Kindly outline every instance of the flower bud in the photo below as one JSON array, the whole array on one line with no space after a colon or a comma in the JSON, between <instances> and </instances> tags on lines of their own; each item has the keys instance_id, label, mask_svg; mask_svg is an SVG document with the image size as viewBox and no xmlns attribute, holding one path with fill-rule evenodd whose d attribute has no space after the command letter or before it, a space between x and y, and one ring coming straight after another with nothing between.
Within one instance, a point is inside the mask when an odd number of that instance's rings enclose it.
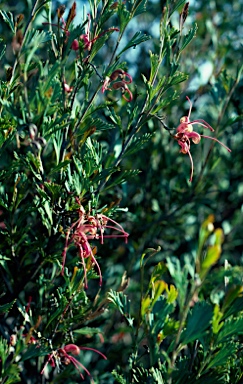
<instances>
[{"instance_id":1,"label":"flower bud","mask_svg":"<svg viewBox=\"0 0 243 384\"><path fill-rule=\"evenodd\" d=\"M79 355L80 351L80 349L77 345L73 344L69 344L67 345L63 348L65 352L70 353L72 353L74 355Z\"/></svg>"}]
</instances>

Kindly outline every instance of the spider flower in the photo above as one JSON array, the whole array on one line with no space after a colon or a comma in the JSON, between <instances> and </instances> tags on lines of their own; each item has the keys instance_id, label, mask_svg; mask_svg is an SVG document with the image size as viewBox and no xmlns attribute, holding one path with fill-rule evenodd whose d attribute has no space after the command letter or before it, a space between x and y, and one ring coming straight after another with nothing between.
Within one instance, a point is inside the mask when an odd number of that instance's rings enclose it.
<instances>
[{"instance_id":1,"label":"spider flower","mask_svg":"<svg viewBox=\"0 0 243 384\"><path fill-rule=\"evenodd\" d=\"M80 368L84 370L90 377L91 375L87 368L78 360L74 357L71 355L75 355L77 356L79 355L81 350L89 350L94 352L100 355L105 359L107 359L105 355L99 351L93 348L85 347L78 347L77 345L73 344L68 344L63 347L58 349L54 351L50 354L48 355L48 359L43 368L41 372L41 374L43 374L48 364L50 363L51 367L59 366L60 362L68 366L71 362L79 372L80 376L84 381L84 377L80 370Z\"/></svg>"},{"instance_id":2,"label":"spider flower","mask_svg":"<svg viewBox=\"0 0 243 384\"><path fill-rule=\"evenodd\" d=\"M94 42L108 32L116 31L120 31L119 30L118 28L110 28L101 33L97 36L92 39L91 38L90 28L91 22L91 18L89 14L88 15L88 21L86 31L84 34L80 35L80 38L79 38L83 43L84 49L90 51ZM79 48L79 43L77 39L75 39L72 44L71 47L73 50L77 51Z\"/></svg>"},{"instance_id":3,"label":"spider flower","mask_svg":"<svg viewBox=\"0 0 243 384\"><path fill-rule=\"evenodd\" d=\"M189 111L187 116L185 116L180 119L180 123L176 130L177 134L173 136L177 141L181 148L180 152L184 154L188 154L191 164L191 172L189 181L191 182L193 177L193 172L194 168L193 161L190 150L190 143L191 145L190 139L195 144L199 144L202 137L205 138L210 139L217 142L225 148L228 152L232 152L229 148L216 138L209 136L200 134L194 131L192 126L196 124L208 129L213 132L214 130L206 121L202 119L197 119L190 122L190 117L192 108L192 104L189 98L190 97L186 97L190 105Z\"/></svg>"},{"instance_id":4,"label":"spider flower","mask_svg":"<svg viewBox=\"0 0 243 384\"><path fill-rule=\"evenodd\" d=\"M111 90L110 85L113 89L117 90L120 89L122 93L122 97L128 102L131 102L133 99L133 95L129 88L127 84L129 84L132 82L132 78L128 73L123 70L119 68L118 67L110 76L110 77L106 76L102 87L102 93L103 93L107 90Z\"/></svg>"},{"instance_id":5,"label":"spider flower","mask_svg":"<svg viewBox=\"0 0 243 384\"><path fill-rule=\"evenodd\" d=\"M95 264L98 270L100 279L100 287L102 284L102 276L100 267L95 257L95 255L89 242L91 240L99 240L102 245L104 242L104 238L123 238L127 244L128 233L124 231L123 227L118 223L104 215L100 214L93 216L87 215L83 207L77 198L77 200L80 205L78 210L79 216L78 220L72 224L70 228L67 230L66 237L65 246L62 255L63 262L62 265L62 276L64 273L64 269L66 258L67 250L72 244L76 246L84 269L84 284L86 289L88 287L87 282L87 269L85 263L85 259L90 257L93 264Z\"/></svg>"}]
</instances>

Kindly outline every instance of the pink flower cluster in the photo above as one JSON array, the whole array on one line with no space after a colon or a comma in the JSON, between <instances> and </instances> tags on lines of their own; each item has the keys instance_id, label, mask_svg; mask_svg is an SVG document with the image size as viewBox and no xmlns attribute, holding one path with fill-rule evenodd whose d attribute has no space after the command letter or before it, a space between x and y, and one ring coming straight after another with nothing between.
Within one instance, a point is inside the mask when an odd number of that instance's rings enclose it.
<instances>
[{"instance_id":1,"label":"pink flower cluster","mask_svg":"<svg viewBox=\"0 0 243 384\"><path fill-rule=\"evenodd\" d=\"M210 139L215 141L222 145L228 152L232 151L220 141L215 138L210 136L202 135L192 130L194 124L200 125L208 129L213 132L214 130L207 122L202 119L197 119L190 122L190 116L192 108L192 104L189 98L190 97L186 97L189 102L190 106L189 112L187 116L185 116L180 119L180 123L176 131L178 132L173 136L177 141L181 148L180 152L184 154L188 154L191 162L191 173L189 181L191 182L193 177L193 160L190 151L190 138L194 144L199 144L201 137Z\"/></svg>"},{"instance_id":2,"label":"pink flower cluster","mask_svg":"<svg viewBox=\"0 0 243 384\"><path fill-rule=\"evenodd\" d=\"M81 368L90 376L91 376L90 372L87 369L82 363L72 356L71 357L70 353L74 355L79 355L81 350L90 350L95 352L100 355L105 359L107 359L105 355L99 351L95 349L87 347L78 347L77 345L73 344L69 344L61 348L60 348L48 355L48 359L44 366L44 367L41 372L41 374L43 374L48 364L50 364L52 368L53 367L57 366L61 363L65 365L69 365L71 362L79 372L82 379L84 380L84 375L80 372L80 368Z\"/></svg>"},{"instance_id":3,"label":"pink flower cluster","mask_svg":"<svg viewBox=\"0 0 243 384\"><path fill-rule=\"evenodd\" d=\"M116 90L120 89L122 93L122 97L128 102L131 102L133 99L133 95L129 88L127 84L129 84L132 82L132 78L128 73L123 70L119 68L114 71L113 72L109 77L107 75L106 77L103 84L102 88L102 92L103 94L106 90L110 90L114 89Z\"/></svg>"},{"instance_id":4,"label":"pink flower cluster","mask_svg":"<svg viewBox=\"0 0 243 384\"><path fill-rule=\"evenodd\" d=\"M128 238L129 234L125 232L122 226L110 218L102 214L97 214L95 217L85 213L83 206L80 203L78 199L76 199L80 206L78 210L79 217L77 221L74 222L68 230L66 234L66 238L65 245L62 255L63 260L62 267L62 276L64 273L64 269L66 258L67 251L70 245L73 244L77 247L81 261L83 265L84 269L84 274L85 288L87 288L87 271L85 263L85 258L91 257L92 264L95 264L98 270L100 278L100 287L102 284L102 276L101 272L100 267L94 255L94 252L88 240L99 240L102 245L104 242L104 238L124 238L126 243ZM107 230L112 233L107 234L103 234Z\"/></svg>"},{"instance_id":5,"label":"pink flower cluster","mask_svg":"<svg viewBox=\"0 0 243 384\"><path fill-rule=\"evenodd\" d=\"M91 21L90 15L88 13L88 22L87 26L86 33L81 35L79 39L82 41L84 49L90 51L91 51L93 43L98 39L108 32L116 31L120 31L119 30L118 28L110 28L105 31L101 33L97 36L95 38L91 39L90 29ZM79 42L76 38L72 43L71 48L76 51L79 50Z\"/></svg>"}]
</instances>

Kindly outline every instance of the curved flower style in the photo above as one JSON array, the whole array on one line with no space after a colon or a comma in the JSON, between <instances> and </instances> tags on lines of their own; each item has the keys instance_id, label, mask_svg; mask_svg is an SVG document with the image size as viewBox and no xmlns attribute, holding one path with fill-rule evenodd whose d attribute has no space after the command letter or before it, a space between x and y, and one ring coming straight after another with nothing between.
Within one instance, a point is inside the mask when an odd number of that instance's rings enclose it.
<instances>
[{"instance_id":1,"label":"curved flower style","mask_svg":"<svg viewBox=\"0 0 243 384\"><path fill-rule=\"evenodd\" d=\"M74 355L79 355L81 350L89 350L93 351L102 356L105 360L107 359L105 355L99 351L93 348L85 347L78 347L77 345L73 344L69 344L61 348L60 348L48 355L48 359L43 368L41 372L41 374L43 374L45 369L50 362L51 367L55 367L56 365L58 366L60 362L68 366L71 362L79 372L82 379L84 380L84 377L80 370L81 367L90 377L91 375L87 368L81 363L77 359L70 355L70 353Z\"/></svg>"},{"instance_id":2,"label":"curved flower style","mask_svg":"<svg viewBox=\"0 0 243 384\"><path fill-rule=\"evenodd\" d=\"M132 82L132 78L128 73L123 70L119 68L114 71L110 76L110 77L106 76L102 87L102 92L103 94L106 90L110 90L112 89L108 87L111 85L113 89L118 90L116 89L121 89L122 95L122 96L127 102L131 102L133 99L133 95L129 88L127 84L129 84ZM115 81L119 79L121 80L117 81Z\"/></svg>"},{"instance_id":3,"label":"curved flower style","mask_svg":"<svg viewBox=\"0 0 243 384\"><path fill-rule=\"evenodd\" d=\"M89 243L89 240L99 240L102 245L104 242L104 238L117 238L119 237L124 238L126 243L128 238L129 234L125 232L122 226L113 220L102 214L94 216L87 215L83 207L80 203L78 199L75 200L80 204L80 208L78 209L79 219L71 225L66 234L66 238L65 245L62 255L63 260L62 267L62 276L64 273L64 269L66 258L66 254L68 249L71 244L74 244L78 249L79 255L84 268L84 274L85 288L88 288L87 281L87 270L84 259L90 257L91 257L91 262L95 264L98 270L100 278L100 287L102 284L102 276L100 267L94 255L94 253ZM105 230L111 231L111 234L104 234Z\"/></svg>"},{"instance_id":4,"label":"curved flower style","mask_svg":"<svg viewBox=\"0 0 243 384\"><path fill-rule=\"evenodd\" d=\"M192 104L188 96L186 97L190 105L189 111L187 116L185 116L180 119L180 123L176 131L178 132L173 136L177 141L181 148L180 152L184 154L188 154L191 162L191 173L189 181L191 182L193 177L193 160L190 151L190 138L194 144L199 144L201 137L210 139L215 141L222 145L229 153L231 150L219 140L213 137L205 135L202 135L192 130L194 124L200 125L208 129L213 132L214 130L207 122L202 119L197 119L190 122L190 117L192 108Z\"/></svg>"}]
</instances>

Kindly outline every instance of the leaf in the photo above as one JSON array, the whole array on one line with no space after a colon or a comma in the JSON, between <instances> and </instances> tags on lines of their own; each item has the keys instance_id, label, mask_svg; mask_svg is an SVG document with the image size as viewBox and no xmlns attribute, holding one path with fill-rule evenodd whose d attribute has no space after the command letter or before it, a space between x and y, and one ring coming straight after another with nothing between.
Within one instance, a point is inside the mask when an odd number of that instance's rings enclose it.
<instances>
[{"instance_id":1,"label":"leaf","mask_svg":"<svg viewBox=\"0 0 243 384\"><path fill-rule=\"evenodd\" d=\"M4 373L7 377L7 380L3 382L5 383L3 384L13 384L22 381L20 377L20 369L18 365L16 364L10 364L7 368Z\"/></svg>"},{"instance_id":2,"label":"leaf","mask_svg":"<svg viewBox=\"0 0 243 384\"><path fill-rule=\"evenodd\" d=\"M86 335L101 334L102 332L99 328L85 327L80 329L74 330L73 331L74 333L83 334L81 335Z\"/></svg>"},{"instance_id":3,"label":"leaf","mask_svg":"<svg viewBox=\"0 0 243 384\"><path fill-rule=\"evenodd\" d=\"M192 40L196 35L196 34L198 27L196 23L195 23L192 28L191 28L186 36L184 36L183 42L181 48L180 47L180 52L185 49L185 48Z\"/></svg>"},{"instance_id":4,"label":"leaf","mask_svg":"<svg viewBox=\"0 0 243 384\"><path fill-rule=\"evenodd\" d=\"M7 340L2 337L0 337L0 357L2 365L4 366L6 360L8 356L8 344Z\"/></svg>"},{"instance_id":5,"label":"leaf","mask_svg":"<svg viewBox=\"0 0 243 384\"><path fill-rule=\"evenodd\" d=\"M131 18L131 16L130 12L123 7L119 7L118 10L117 14L119 19L119 25L120 33L121 35L124 31Z\"/></svg>"},{"instance_id":6,"label":"leaf","mask_svg":"<svg viewBox=\"0 0 243 384\"><path fill-rule=\"evenodd\" d=\"M59 306L53 314L48 317L48 321L46 325L46 328L48 328L55 319L62 314L65 307L68 303L67 299L63 296L61 296L61 302L59 302Z\"/></svg>"},{"instance_id":7,"label":"leaf","mask_svg":"<svg viewBox=\"0 0 243 384\"><path fill-rule=\"evenodd\" d=\"M146 12L146 10L147 0L142 0L136 8L135 12L134 12L133 16L136 16L145 12Z\"/></svg>"},{"instance_id":8,"label":"leaf","mask_svg":"<svg viewBox=\"0 0 243 384\"><path fill-rule=\"evenodd\" d=\"M146 133L140 137L135 137L132 141L125 153L127 154L125 155L130 155L142 149L146 144L147 143L151 140L154 135L154 133Z\"/></svg>"},{"instance_id":9,"label":"leaf","mask_svg":"<svg viewBox=\"0 0 243 384\"><path fill-rule=\"evenodd\" d=\"M116 125L112 124L111 124L99 118L92 118L88 117L90 118L86 118L80 127L78 135L83 134L87 131L87 127L94 127L96 131L101 131L109 129L114 129Z\"/></svg>"},{"instance_id":10,"label":"leaf","mask_svg":"<svg viewBox=\"0 0 243 384\"><path fill-rule=\"evenodd\" d=\"M207 302L199 302L194 305L194 306L186 321L185 329L182 333L180 343L181 341L181 344L185 345L197 339L198 339L204 335L207 328L209 328L213 313L211 305L206 303Z\"/></svg>"},{"instance_id":11,"label":"leaf","mask_svg":"<svg viewBox=\"0 0 243 384\"><path fill-rule=\"evenodd\" d=\"M50 349L49 347L44 347L37 345L32 345L34 344L30 345L29 344L27 351L22 355L20 360L23 361L28 360L35 357L41 356L45 356L52 351Z\"/></svg>"},{"instance_id":12,"label":"leaf","mask_svg":"<svg viewBox=\"0 0 243 384\"><path fill-rule=\"evenodd\" d=\"M56 166L52 168L49 174L50 175L52 175L58 172L62 169L64 169L62 168L66 169L68 164L70 164L70 160L64 160L64 161L60 163Z\"/></svg>"},{"instance_id":13,"label":"leaf","mask_svg":"<svg viewBox=\"0 0 243 384\"><path fill-rule=\"evenodd\" d=\"M105 34L97 39L94 43L92 47L92 48L90 56L90 60L92 60L98 52L104 45L106 41L113 32L116 32L113 30L107 30Z\"/></svg>"},{"instance_id":14,"label":"leaf","mask_svg":"<svg viewBox=\"0 0 243 384\"><path fill-rule=\"evenodd\" d=\"M132 47L136 48L136 46L150 39L150 36L147 35L142 33L143 32L139 31L135 33L135 34L125 47L119 52L118 57L120 57L122 53L126 51L128 49Z\"/></svg>"},{"instance_id":15,"label":"leaf","mask_svg":"<svg viewBox=\"0 0 243 384\"><path fill-rule=\"evenodd\" d=\"M108 292L107 299L107 300L113 304L127 320L129 325L132 327L133 325L133 318L131 318L130 313L130 300L128 300L127 295L126 296L123 292L119 292L113 291L112 289Z\"/></svg>"},{"instance_id":16,"label":"leaf","mask_svg":"<svg viewBox=\"0 0 243 384\"><path fill-rule=\"evenodd\" d=\"M11 302L0 306L0 314L2 314L8 312L13 306L16 301L16 299Z\"/></svg>"},{"instance_id":17,"label":"leaf","mask_svg":"<svg viewBox=\"0 0 243 384\"><path fill-rule=\"evenodd\" d=\"M224 324L223 322L220 323L221 320L223 316L223 314L220 310L220 309L219 305L216 304L214 308L214 310L212 322L212 329L214 334L218 334L218 333Z\"/></svg>"},{"instance_id":18,"label":"leaf","mask_svg":"<svg viewBox=\"0 0 243 384\"><path fill-rule=\"evenodd\" d=\"M117 382L121 384L127 384L127 381L122 377L123 376L119 374L115 371L117 370L114 370L111 372Z\"/></svg>"},{"instance_id":19,"label":"leaf","mask_svg":"<svg viewBox=\"0 0 243 384\"><path fill-rule=\"evenodd\" d=\"M160 296L161 296L165 289L167 290L168 288L168 286L166 282L158 280L153 284L152 285L152 295L151 308L152 309L155 304L158 300Z\"/></svg>"},{"instance_id":20,"label":"leaf","mask_svg":"<svg viewBox=\"0 0 243 384\"><path fill-rule=\"evenodd\" d=\"M168 303L168 299L164 296L166 295L161 295L159 299L155 304L153 310L152 317L151 327L153 327L151 331L156 336L164 329L165 325L168 320L169 316L168 315L173 312L174 312L175 307L172 303Z\"/></svg>"},{"instance_id":21,"label":"leaf","mask_svg":"<svg viewBox=\"0 0 243 384\"><path fill-rule=\"evenodd\" d=\"M118 176L113 178L112 182L106 186L103 190L104 191L109 189L113 187L123 183L128 179L131 177L136 176L142 171L138 170L124 170L123 172L122 170Z\"/></svg>"},{"instance_id":22,"label":"leaf","mask_svg":"<svg viewBox=\"0 0 243 384\"><path fill-rule=\"evenodd\" d=\"M53 199L57 199L57 201L60 196L62 189L63 191L63 186L61 185L56 184L52 182L44 182L44 186L51 192L52 196ZM41 194L40 188L38 189ZM42 191L43 193L43 190Z\"/></svg>"},{"instance_id":23,"label":"leaf","mask_svg":"<svg viewBox=\"0 0 243 384\"><path fill-rule=\"evenodd\" d=\"M151 308L151 299L148 295L146 298L142 299L141 306L141 316L144 317L144 315L150 312Z\"/></svg>"},{"instance_id":24,"label":"leaf","mask_svg":"<svg viewBox=\"0 0 243 384\"><path fill-rule=\"evenodd\" d=\"M209 236L213 231L214 229L214 225L213 225L215 218L214 220L214 215L209 215L206 220L202 223L199 234L199 241L198 250L198 254L200 254L205 243Z\"/></svg>"},{"instance_id":25,"label":"leaf","mask_svg":"<svg viewBox=\"0 0 243 384\"><path fill-rule=\"evenodd\" d=\"M11 12L7 12L0 10L0 14L2 15L4 21L8 24L11 29L14 34L15 32L14 21L13 14Z\"/></svg>"},{"instance_id":26,"label":"leaf","mask_svg":"<svg viewBox=\"0 0 243 384\"><path fill-rule=\"evenodd\" d=\"M207 272L218 260L221 254L222 249L220 245L214 245L208 247L206 255L203 261L202 261L200 273L199 274L201 279L204 278Z\"/></svg>"},{"instance_id":27,"label":"leaf","mask_svg":"<svg viewBox=\"0 0 243 384\"><path fill-rule=\"evenodd\" d=\"M177 1L174 7L175 8L170 9L169 15L171 18L171 16L180 6L184 4L185 0L178 0L178 3Z\"/></svg>"},{"instance_id":28,"label":"leaf","mask_svg":"<svg viewBox=\"0 0 243 384\"><path fill-rule=\"evenodd\" d=\"M167 105L171 104L171 101L177 99L178 97L178 92L175 91L170 97L164 97L156 106L150 113L150 114L154 116L154 115L162 109L164 109Z\"/></svg>"},{"instance_id":29,"label":"leaf","mask_svg":"<svg viewBox=\"0 0 243 384\"><path fill-rule=\"evenodd\" d=\"M150 67L151 65L150 72L150 77L149 81L151 84L153 80L159 64L159 56L156 54L152 53L152 51L149 51L150 59Z\"/></svg>"},{"instance_id":30,"label":"leaf","mask_svg":"<svg viewBox=\"0 0 243 384\"><path fill-rule=\"evenodd\" d=\"M39 47L39 45L51 40L52 40L52 36L51 32L47 31L48 32L35 30L34 32L30 33L26 41L26 45L24 47L23 52L28 49L29 50L28 54L27 58L25 62L24 68L27 73L27 71L33 56ZM30 46L31 48L29 51Z\"/></svg>"},{"instance_id":31,"label":"leaf","mask_svg":"<svg viewBox=\"0 0 243 384\"><path fill-rule=\"evenodd\" d=\"M6 49L6 45L4 44L2 39L0 37L0 61L5 53Z\"/></svg>"},{"instance_id":32,"label":"leaf","mask_svg":"<svg viewBox=\"0 0 243 384\"><path fill-rule=\"evenodd\" d=\"M242 335L243 333L243 317L236 319L232 319L225 321L224 325L221 329L218 335L218 340L217 338L218 343L223 342L225 342L233 337L237 335Z\"/></svg>"},{"instance_id":33,"label":"leaf","mask_svg":"<svg viewBox=\"0 0 243 384\"><path fill-rule=\"evenodd\" d=\"M168 84L169 85L165 86L165 89L167 89L173 85L175 85L185 81L189 78L189 75L186 74L178 71L171 77L169 77Z\"/></svg>"},{"instance_id":34,"label":"leaf","mask_svg":"<svg viewBox=\"0 0 243 384\"><path fill-rule=\"evenodd\" d=\"M225 365L230 358L235 354L238 348L237 344L233 343L228 343L226 348L222 348L222 346L219 351L212 356L211 360L207 366L206 371L207 371L212 368Z\"/></svg>"},{"instance_id":35,"label":"leaf","mask_svg":"<svg viewBox=\"0 0 243 384\"><path fill-rule=\"evenodd\" d=\"M150 370L149 370L152 375L153 379L154 379L154 383L161 384L165 384L165 380L164 382L162 375L162 371L161 370L157 368L151 367Z\"/></svg>"},{"instance_id":36,"label":"leaf","mask_svg":"<svg viewBox=\"0 0 243 384\"><path fill-rule=\"evenodd\" d=\"M178 292L175 287L175 286L171 284L169 288L168 285L166 289L168 295L167 300L167 301L169 304L174 303L177 298L178 294Z\"/></svg>"},{"instance_id":37,"label":"leaf","mask_svg":"<svg viewBox=\"0 0 243 384\"><path fill-rule=\"evenodd\" d=\"M231 287L227 293L224 299L222 307L222 311L224 314L227 308L232 307L232 305L236 299L240 296L242 297L243 290L243 286L241 285L235 285Z\"/></svg>"},{"instance_id":38,"label":"leaf","mask_svg":"<svg viewBox=\"0 0 243 384\"><path fill-rule=\"evenodd\" d=\"M237 297L226 310L224 313L224 318L226 318L232 315L237 315L238 312L242 311L243 305L243 297ZM224 302L223 305L224 307Z\"/></svg>"}]
</instances>

